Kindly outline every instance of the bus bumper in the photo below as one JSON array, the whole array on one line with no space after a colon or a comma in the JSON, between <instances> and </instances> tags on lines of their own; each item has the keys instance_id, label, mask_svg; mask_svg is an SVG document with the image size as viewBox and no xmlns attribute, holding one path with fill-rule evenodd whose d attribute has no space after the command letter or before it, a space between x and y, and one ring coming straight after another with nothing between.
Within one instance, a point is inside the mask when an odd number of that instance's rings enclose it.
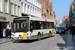
<instances>
[{"instance_id":1,"label":"bus bumper","mask_svg":"<svg viewBox=\"0 0 75 50\"><path fill-rule=\"evenodd\" d=\"M25 39L22 37L12 37L12 40L33 40L37 39L37 36L28 36L30 37L26 37Z\"/></svg>"}]
</instances>

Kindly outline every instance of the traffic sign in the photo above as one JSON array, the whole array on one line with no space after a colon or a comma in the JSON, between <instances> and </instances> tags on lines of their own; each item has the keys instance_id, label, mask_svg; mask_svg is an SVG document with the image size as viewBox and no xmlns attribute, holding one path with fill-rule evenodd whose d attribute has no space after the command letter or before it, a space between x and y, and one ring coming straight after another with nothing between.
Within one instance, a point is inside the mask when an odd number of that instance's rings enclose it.
<instances>
[{"instance_id":1,"label":"traffic sign","mask_svg":"<svg viewBox=\"0 0 75 50\"><path fill-rule=\"evenodd\" d=\"M75 14L75 10L72 10L72 13Z\"/></svg>"}]
</instances>

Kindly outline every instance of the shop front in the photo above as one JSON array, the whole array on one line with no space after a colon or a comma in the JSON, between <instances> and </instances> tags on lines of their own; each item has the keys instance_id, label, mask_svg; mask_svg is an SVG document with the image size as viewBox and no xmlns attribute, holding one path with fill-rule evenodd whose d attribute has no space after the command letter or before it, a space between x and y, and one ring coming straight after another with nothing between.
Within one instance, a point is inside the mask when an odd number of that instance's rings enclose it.
<instances>
[{"instance_id":1,"label":"shop front","mask_svg":"<svg viewBox=\"0 0 75 50\"><path fill-rule=\"evenodd\" d=\"M3 36L3 29L5 29L7 27L8 23L8 22L5 17L0 17L0 38L4 37Z\"/></svg>"}]
</instances>

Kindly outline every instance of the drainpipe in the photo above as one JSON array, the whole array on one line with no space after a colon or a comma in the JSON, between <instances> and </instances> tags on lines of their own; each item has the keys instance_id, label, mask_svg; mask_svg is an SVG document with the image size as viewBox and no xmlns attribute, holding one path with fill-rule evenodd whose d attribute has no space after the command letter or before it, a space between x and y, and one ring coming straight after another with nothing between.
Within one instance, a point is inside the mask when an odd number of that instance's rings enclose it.
<instances>
[{"instance_id":1,"label":"drainpipe","mask_svg":"<svg viewBox=\"0 0 75 50\"><path fill-rule=\"evenodd\" d=\"M74 11L75 9L75 0L74 1Z\"/></svg>"}]
</instances>

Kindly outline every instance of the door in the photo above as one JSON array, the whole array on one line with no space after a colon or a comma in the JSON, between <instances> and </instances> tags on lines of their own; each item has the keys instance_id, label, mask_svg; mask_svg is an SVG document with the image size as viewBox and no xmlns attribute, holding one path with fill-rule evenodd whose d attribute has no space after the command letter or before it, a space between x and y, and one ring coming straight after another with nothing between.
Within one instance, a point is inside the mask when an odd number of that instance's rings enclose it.
<instances>
[{"instance_id":1,"label":"door","mask_svg":"<svg viewBox=\"0 0 75 50\"><path fill-rule=\"evenodd\" d=\"M3 29L6 29L7 25L7 22L0 22L0 38L4 37L3 36Z\"/></svg>"},{"instance_id":2,"label":"door","mask_svg":"<svg viewBox=\"0 0 75 50\"><path fill-rule=\"evenodd\" d=\"M2 22L0 22L0 38L1 38L3 34L2 33Z\"/></svg>"}]
</instances>

